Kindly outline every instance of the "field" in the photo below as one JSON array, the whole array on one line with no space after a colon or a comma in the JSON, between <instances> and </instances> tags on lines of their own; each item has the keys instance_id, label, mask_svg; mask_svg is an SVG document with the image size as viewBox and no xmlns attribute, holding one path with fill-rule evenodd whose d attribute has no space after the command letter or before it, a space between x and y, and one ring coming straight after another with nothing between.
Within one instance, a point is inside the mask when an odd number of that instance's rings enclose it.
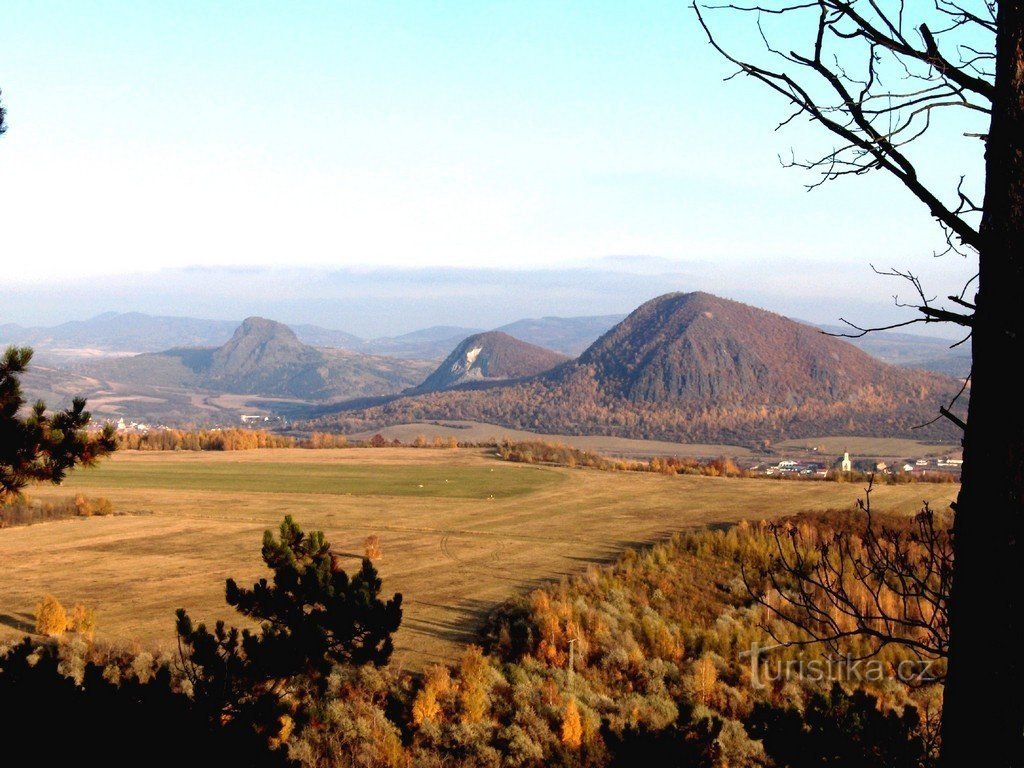
<instances>
[{"instance_id":1,"label":"field","mask_svg":"<svg viewBox=\"0 0 1024 768\"><path fill-rule=\"evenodd\" d=\"M173 648L173 612L186 606L197 620L236 619L223 600L223 580L230 576L247 583L265 574L258 552L263 531L291 513L305 528L322 528L337 551L351 556L355 568L366 535L379 534L384 555L377 563L387 592L400 591L405 595L405 619L397 640L395 662L412 669L451 658L474 633L486 611L506 597L612 557L628 546L647 544L688 526L771 516L811 508L852 507L860 487L833 483L668 476L505 464L483 449L353 449L308 451L295 449L215 453L119 453L96 469L75 473L63 488L33 488L35 498L57 498L76 492L108 497L125 516L79 519L0 530L0 634L12 636L30 629L35 605L48 591L67 604L79 601L96 608L99 639ZM923 484L878 487L873 500L878 507L912 513L924 499L944 508L958 487Z\"/></svg>"},{"instance_id":2,"label":"field","mask_svg":"<svg viewBox=\"0 0 1024 768\"><path fill-rule=\"evenodd\" d=\"M812 453L816 452L829 457L840 456L847 450L855 457L898 459L932 457L960 456L963 449L956 445L931 443L900 438L890 438L830 436L785 441L775 444L775 451L782 453L789 452Z\"/></svg>"},{"instance_id":3,"label":"field","mask_svg":"<svg viewBox=\"0 0 1024 768\"><path fill-rule=\"evenodd\" d=\"M750 449L742 446L719 444L678 443L669 441L634 439L609 436L574 436L533 432L509 428L487 423L460 420L435 423L415 423L395 425L351 435L353 440L368 440L378 432L389 440L397 439L409 445L419 434L431 439L435 437L445 438L452 436L463 442L492 443L506 438L514 441L533 440L542 440L570 445L579 449L597 452L607 456L641 458L670 456L687 457L747 457L751 455Z\"/></svg>"}]
</instances>

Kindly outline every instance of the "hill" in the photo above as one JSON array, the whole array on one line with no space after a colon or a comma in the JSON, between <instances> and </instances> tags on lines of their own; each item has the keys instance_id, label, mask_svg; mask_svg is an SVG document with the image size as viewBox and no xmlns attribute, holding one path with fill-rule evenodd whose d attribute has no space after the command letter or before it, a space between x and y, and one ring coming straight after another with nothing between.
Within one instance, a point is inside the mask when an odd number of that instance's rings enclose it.
<instances>
[{"instance_id":1,"label":"hill","mask_svg":"<svg viewBox=\"0 0 1024 768\"><path fill-rule=\"evenodd\" d=\"M0 343L32 346L38 354L52 360L63 361L95 356L130 353L156 352L179 347L212 347L227 343L240 322L236 320L214 320L188 317L151 315L139 312L107 312L85 320L70 321L53 326L27 327L12 323L0 325ZM313 325L297 325L292 327L304 343L319 346L355 349L365 342L354 335Z\"/></svg>"},{"instance_id":2,"label":"hill","mask_svg":"<svg viewBox=\"0 0 1024 768\"><path fill-rule=\"evenodd\" d=\"M407 396L372 408L337 408L334 413L323 413L312 423L352 431L420 419L465 419L490 422L509 427L575 434L606 434L635 438L748 444L825 434L951 438L952 428L939 421L921 429L913 429L934 419L939 404L952 398L959 386L955 380L920 370L898 368L876 360L846 342L823 334L817 329L748 305L701 293L672 293L645 303L586 350L577 360L527 380L474 391L460 390Z\"/></svg>"},{"instance_id":3,"label":"hill","mask_svg":"<svg viewBox=\"0 0 1024 768\"><path fill-rule=\"evenodd\" d=\"M433 326L397 336L376 338L363 342L360 348L364 352L408 359L442 360L461 340L472 334L479 333L481 329L456 326Z\"/></svg>"},{"instance_id":4,"label":"hill","mask_svg":"<svg viewBox=\"0 0 1024 768\"><path fill-rule=\"evenodd\" d=\"M602 316L562 317L547 317L519 320L496 329L523 341L562 353L571 357L576 357L607 331L624 319L626 315L600 315Z\"/></svg>"},{"instance_id":5,"label":"hill","mask_svg":"<svg viewBox=\"0 0 1024 768\"><path fill-rule=\"evenodd\" d=\"M510 381L536 375L549 370L569 360L566 356L520 340L502 332L492 331L472 335L462 341L430 376L423 383L409 391L410 394L441 391L467 384Z\"/></svg>"},{"instance_id":6,"label":"hill","mask_svg":"<svg viewBox=\"0 0 1024 768\"><path fill-rule=\"evenodd\" d=\"M880 331L847 340L855 346L882 361L900 366L920 368L962 379L969 375L971 367L971 349L970 340L953 348L954 342L947 339L906 333ZM820 328L828 333L849 333L851 328L832 325L821 325Z\"/></svg>"},{"instance_id":7,"label":"hill","mask_svg":"<svg viewBox=\"0 0 1024 768\"><path fill-rule=\"evenodd\" d=\"M179 348L93 363L80 367L81 371L104 381L137 387L166 387L289 398L308 401L378 396L398 392L419 380L429 369L430 363L367 355L340 349L317 348L302 343L288 326L263 318L251 317L242 322L228 341L219 347Z\"/></svg>"}]
</instances>

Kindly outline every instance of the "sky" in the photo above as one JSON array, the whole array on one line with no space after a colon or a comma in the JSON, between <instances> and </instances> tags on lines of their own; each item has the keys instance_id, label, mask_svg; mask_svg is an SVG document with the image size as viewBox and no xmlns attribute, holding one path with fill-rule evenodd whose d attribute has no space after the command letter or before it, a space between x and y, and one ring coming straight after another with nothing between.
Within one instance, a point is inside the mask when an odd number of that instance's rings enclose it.
<instances>
[{"instance_id":1,"label":"sky","mask_svg":"<svg viewBox=\"0 0 1024 768\"><path fill-rule=\"evenodd\" d=\"M0 13L0 82L10 130L0 140L0 228L7 297L0 322L52 323L84 312L152 308L160 286L178 286L177 314L236 317L278 309L296 321L351 325L359 319L336 308L325 317L281 303L270 278L226 285L208 276L245 268L267 276L287 269L293 287L315 289L325 275L378 273L383 298L457 304L439 323L457 314L458 292L445 294L428 278L417 289L416 270L464 270L464 294L486 269L499 285L506 274L530 272L496 300L506 315L518 299L530 298L528 314L582 315L595 305L587 271L621 273L629 285L710 291L823 322L851 310L893 318L891 295L903 287L874 276L870 266L910 268L931 279L937 293L952 291L974 269L960 258L932 258L942 239L926 211L895 182L877 173L806 192L807 173L781 167L777 156L822 147L820 130L799 123L776 133L787 112L779 98L743 78L722 82L733 70L709 46L687 2L488 2L92 3L6 0ZM928 166L949 177L979 168L978 154L934 142L921 148ZM564 289L539 302L514 286L542 284L545 270L578 276L579 297ZM739 47L756 45L753 29L722 16L718 29ZM630 311L638 290L615 297L613 279L598 304L603 311ZM384 317L388 332L410 330L411 315ZM458 325L488 326L486 302ZM117 286L104 307L101 286Z\"/></svg>"}]
</instances>

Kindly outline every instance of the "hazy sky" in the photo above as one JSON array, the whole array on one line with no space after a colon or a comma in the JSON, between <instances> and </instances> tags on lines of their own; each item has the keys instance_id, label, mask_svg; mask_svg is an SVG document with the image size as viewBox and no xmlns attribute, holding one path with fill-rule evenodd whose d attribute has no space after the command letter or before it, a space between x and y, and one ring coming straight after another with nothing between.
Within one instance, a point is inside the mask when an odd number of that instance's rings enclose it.
<instances>
[{"instance_id":1,"label":"hazy sky","mask_svg":"<svg viewBox=\"0 0 1024 768\"><path fill-rule=\"evenodd\" d=\"M722 84L731 70L707 45L686 0L658 2L217 2L6 2L0 14L0 81L10 129L0 141L0 227L8 290L34 295L71 277L119 276L199 265L377 269L430 266L518 269L560 269L613 264L624 272L691 274L694 284L666 286L737 295L756 287L770 308L790 313L797 300L819 299L820 320L836 314L848 299L885 301L898 287L872 278L868 263L908 267L934 277L941 291L972 270L961 261L931 259L941 240L927 213L894 182L877 174L805 193L806 174L780 168L776 155L829 145L817 131L799 124L778 134L772 129L787 113L779 99L743 79ZM934 143L921 149L930 166L949 176L978 170L978 155ZM723 17L719 27L736 44L754 46L755 40ZM586 306L552 307L547 314L586 314ZM31 319L0 307L0 321ZM146 310L144 295L125 308Z\"/></svg>"}]
</instances>

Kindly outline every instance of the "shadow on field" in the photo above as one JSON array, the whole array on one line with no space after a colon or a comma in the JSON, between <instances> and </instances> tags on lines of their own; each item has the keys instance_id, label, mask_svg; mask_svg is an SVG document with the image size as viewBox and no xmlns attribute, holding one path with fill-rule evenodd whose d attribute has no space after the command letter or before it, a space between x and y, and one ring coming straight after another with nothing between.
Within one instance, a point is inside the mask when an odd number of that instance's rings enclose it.
<instances>
[{"instance_id":1,"label":"shadow on field","mask_svg":"<svg viewBox=\"0 0 1024 768\"><path fill-rule=\"evenodd\" d=\"M451 604L426 602L422 600L408 601L418 605L444 609L456 615L450 619L426 619L407 617L402 621L402 628L412 633L435 637L461 644L467 644L476 641L479 630L487 614L495 606L492 601L473 598L463 598Z\"/></svg>"},{"instance_id":2,"label":"shadow on field","mask_svg":"<svg viewBox=\"0 0 1024 768\"><path fill-rule=\"evenodd\" d=\"M32 634L35 630L34 617L28 614L23 613L18 615L4 614L0 614L0 624L7 626L17 631Z\"/></svg>"},{"instance_id":3,"label":"shadow on field","mask_svg":"<svg viewBox=\"0 0 1024 768\"><path fill-rule=\"evenodd\" d=\"M620 540L606 543L594 554L584 556L576 555L564 555L566 560L589 564L608 565L617 561L627 549L644 550L661 541L668 539L678 529L667 529L662 531L655 531L645 538L629 540ZM560 575L572 575L578 571L564 572Z\"/></svg>"}]
</instances>

